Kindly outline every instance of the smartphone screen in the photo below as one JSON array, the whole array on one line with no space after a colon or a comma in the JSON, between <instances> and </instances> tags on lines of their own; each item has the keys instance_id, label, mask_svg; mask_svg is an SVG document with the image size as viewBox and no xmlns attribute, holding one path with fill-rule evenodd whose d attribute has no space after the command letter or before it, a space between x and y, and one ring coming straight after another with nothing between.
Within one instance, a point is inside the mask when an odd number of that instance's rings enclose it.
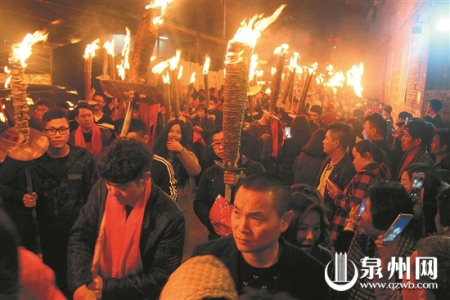
<instances>
[{"instance_id":1,"label":"smartphone screen","mask_svg":"<svg viewBox=\"0 0 450 300\"><path fill-rule=\"evenodd\" d=\"M285 127L284 130L286 138L292 138L291 133L291 127Z\"/></svg>"},{"instance_id":2,"label":"smartphone screen","mask_svg":"<svg viewBox=\"0 0 450 300\"><path fill-rule=\"evenodd\" d=\"M383 238L383 242L394 242L407 226L413 217L413 215L409 214L399 214L386 232Z\"/></svg>"},{"instance_id":3,"label":"smartphone screen","mask_svg":"<svg viewBox=\"0 0 450 300\"><path fill-rule=\"evenodd\" d=\"M360 207L358 216L360 219L365 209L365 206L366 202L367 201L363 200L360 205Z\"/></svg>"},{"instance_id":4,"label":"smartphone screen","mask_svg":"<svg viewBox=\"0 0 450 300\"><path fill-rule=\"evenodd\" d=\"M414 172L412 178L413 176L412 189L410 195L413 200L419 199L421 190L422 189L425 177L424 173L422 172Z\"/></svg>"}]
</instances>

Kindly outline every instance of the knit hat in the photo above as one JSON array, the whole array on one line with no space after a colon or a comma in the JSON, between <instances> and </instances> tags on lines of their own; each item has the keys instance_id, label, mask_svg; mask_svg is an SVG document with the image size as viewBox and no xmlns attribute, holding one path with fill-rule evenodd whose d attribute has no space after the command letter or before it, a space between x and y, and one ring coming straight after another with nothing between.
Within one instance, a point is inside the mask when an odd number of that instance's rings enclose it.
<instances>
[{"instance_id":1,"label":"knit hat","mask_svg":"<svg viewBox=\"0 0 450 300\"><path fill-rule=\"evenodd\" d=\"M171 274L160 295L160 300L200 300L204 298L223 298L233 300L239 299L235 287L234 282L228 269L219 259L212 255L205 255L203 256L197 256L190 259L185 262L180 266Z\"/></svg>"}]
</instances>

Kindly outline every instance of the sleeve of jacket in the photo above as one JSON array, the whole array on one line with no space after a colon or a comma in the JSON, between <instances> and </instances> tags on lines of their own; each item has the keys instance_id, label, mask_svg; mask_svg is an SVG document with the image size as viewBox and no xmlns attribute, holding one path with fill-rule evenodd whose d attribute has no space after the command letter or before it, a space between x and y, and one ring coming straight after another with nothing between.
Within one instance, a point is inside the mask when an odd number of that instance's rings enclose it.
<instances>
[{"instance_id":1,"label":"sleeve of jacket","mask_svg":"<svg viewBox=\"0 0 450 300\"><path fill-rule=\"evenodd\" d=\"M0 195L5 202L14 203L17 205L23 204L22 196L26 193L25 178L25 174L24 170L25 164L21 162L12 159L8 157L6 157L2 166L0 169ZM19 178L23 178L23 182L18 182Z\"/></svg>"},{"instance_id":2,"label":"sleeve of jacket","mask_svg":"<svg viewBox=\"0 0 450 300\"><path fill-rule=\"evenodd\" d=\"M198 159L193 152L186 149L187 148L182 148L184 149L178 154L177 155L180 161L183 165L189 175L192 176L198 175L201 171L201 167L198 161Z\"/></svg>"},{"instance_id":3,"label":"sleeve of jacket","mask_svg":"<svg viewBox=\"0 0 450 300\"><path fill-rule=\"evenodd\" d=\"M363 199L367 197L368 192L368 188L372 185L376 183L376 180L370 176L366 174L356 174L354 178L350 183L345 189L344 192L337 195L334 200L336 206L340 207L344 211L349 212L353 206L360 204Z\"/></svg>"},{"instance_id":4,"label":"sleeve of jacket","mask_svg":"<svg viewBox=\"0 0 450 300\"><path fill-rule=\"evenodd\" d=\"M72 292L81 285L89 283L92 279L90 270L98 229L100 216L100 212L103 211L104 200L107 195L102 195L101 184L104 184L100 179L93 187L89 195L87 203L83 207L71 231L68 243L68 250L67 254L68 260L68 280L69 288Z\"/></svg>"},{"instance_id":5,"label":"sleeve of jacket","mask_svg":"<svg viewBox=\"0 0 450 300\"><path fill-rule=\"evenodd\" d=\"M214 200L209 199L209 190L211 189L209 181L209 169L202 174L198 185L198 189L193 204L194 211L199 219L210 231L215 232L210 222L209 217L211 207Z\"/></svg>"},{"instance_id":6,"label":"sleeve of jacket","mask_svg":"<svg viewBox=\"0 0 450 300\"><path fill-rule=\"evenodd\" d=\"M166 226L163 230L155 250L150 253L141 254L143 256L144 271L134 275L129 275L123 278L107 278L103 280L103 295L102 299L106 300L111 299L140 299L144 298L151 299L157 299L163 287L171 273L181 264L185 234L185 222L183 212L182 214L181 209L179 214L171 220L166 223ZM146 264L147 260L151 263Z\"/></svg>"}]
</instances>

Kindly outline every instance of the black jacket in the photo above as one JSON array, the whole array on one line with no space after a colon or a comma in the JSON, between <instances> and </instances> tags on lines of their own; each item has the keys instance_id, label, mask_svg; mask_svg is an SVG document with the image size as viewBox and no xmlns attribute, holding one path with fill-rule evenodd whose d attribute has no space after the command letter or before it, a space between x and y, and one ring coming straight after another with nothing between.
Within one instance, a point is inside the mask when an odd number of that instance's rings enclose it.
<instances>
[{"instance_id":1,"label":"black jacket","mask_svg":"<svg viewBox=\"0 0 450 300\"><path fill-rule=\"evenodd\" d=\"M91 188L97 179L94 157L85 149L70 145L70 152L65 161L63 170L53 170L46 162L48 158L47 154L28 162L14 160L7 157L0 172L0 194L3 198L8 212L15 223L25 245L29 246L35 242L30 235L31 214L29 209L25 209L22 198L27 191L27 185L24 166L28 165L30 170L33 189L38 195L36 210L41 231L58 233L68 236L70 230L76 219L81 208L86 202Z\"/></svg>"},{"instance_id":2,"label":"black jacket","mask_svg":"<svg viewBox=\"0 0 450 300\"><path fill-rule=\"evenodd\" d=\"M334 167L328 178L337 185L343 191L347 185L351 180L356 173L350 157L347 153ZM334 201L328 194L327 188L325 188L324 197L324 202L327 207L329 213L328 218L333 221L333 215L337 208L335 206ZM331 160L330 158L327 158L322 164L321 168L316 179L315 187L317 187L320 181L320 178L323 172L327 165Z\"/></svg>"},{"instance_id":3,"label":"black jacket","mask_svg":"<svg viewBox=\"0 0 450 300\"><path fill-rule=\"evenodd\" d=\"M153 183L151 193L145 209L140 242L140 249L143 266L143 272L121 278L103 278L103 299L157 299L170 274L180 265L183 252L185 229L184 215L178 205ZM68 248L68 278L69 288L72 292L78 287L92 281L90 268L100 220L104 209L107 192L104 182L101 178L91 190L88 201L81 211L79 216L71 232Z\"/></svg>"},{"instance_id":4,"label":"black jacket","mask_svg":"<svg viewBox=\"0 0 450 300\"><path fill-rule=\"evenodd\" d=\"M313 300L320 299L328 299L328 289L324 275L324 265L314 258L293 245L284 240L281 236L279 240L282 251L278 261L282 270L276 282L276 292L286 292L297 299L309 299ZM212 254L221 260L228 268L238 290L238 294L242 294L241 286L239 276L239 263L241 254L237 248L233 238L227 237L212 241L196 247L193 252L193 256Z\"/></svg>"}]
</instances>

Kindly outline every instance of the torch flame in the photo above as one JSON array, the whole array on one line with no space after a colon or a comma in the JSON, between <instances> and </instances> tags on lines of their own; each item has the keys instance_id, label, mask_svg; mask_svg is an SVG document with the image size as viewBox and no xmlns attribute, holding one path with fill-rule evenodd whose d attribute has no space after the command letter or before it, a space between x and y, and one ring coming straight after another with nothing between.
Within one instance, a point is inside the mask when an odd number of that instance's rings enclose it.
<instances>
[{"instance_id":1,"label":"torch flame","mask_svg":"<svg viewBox=\"0 0 450 300\"><path fill-rule=\"evenodd\" d=\"M252 54L251 57L250 64L249 77L249 81L252 81L256 74L256 68L258 64L258 60L259 58L258 54Z\"/></svg>"},{"instance_id":2,"label":"torch flame","mask_svg":"<svg viewBox=\"0 0 450 300\"><path fill-rule=\"evenodd\" d=\"M289 47L289 45L285 43L282 44L282 45L278 47L274 50L274 54L281 55L282 55L286 54Z\"/></svg>"},{"instance_id":3,"label":"torch flame","mask_svg":"<svg viewBox=\"0 0 450 300\"><path fill-rule=\"evenodd\" d=\"M298 66L297 61L299 57L299 53L298 52L294 52L292 57L290 59L289 67L291 71L295 71L297 67Z\"/></svg>"},{"instance_id":4,"label":"torch flame","mask_svg":"<svg viewBox=\"0 0 450 300\"><path fill-rule=\"evenodd\" d=\"M192 84L195 83L196 79L196 72L194 72L196 71L192 72L190 79L190 82L188 83Z\"/></svg>"},{"instance_id":5,"label":"torch flame","mask_svg":"<svg viewBox=\"0 0 450 300\"><path fill-rule=\"evenodd\" d=\"M276 72L276 67L271 67L271 75L274 76Z\"/></svg>"},{"instance_id":6,"label":"torch flame","mask_svg":"<svg viewBox=\"0 0 450 300\"><path fill-rule=\"evenodd\" d=\"M181 49L177 49L176 51L176 55L169 60L170 70L175 70L177 67L180 60Z\"/></svg>"},{"instance_id":7,"label":"torch flame","mask_svg":"<svg viewBox=\"0 0 450 300\"><path fill-rule=\"evenodd\" d=\"M168 4L172 2L172 0L151 0L150 3L151 4L146 5L145 9L156 9L160 8L160 15L155 17L152 22L156 25L161 25L163 22L163 18L167 10Z\"/></svg>"},{"instance_id":8,"label":"torch flame","mask_svg":"<svg viewBox=\"0 0 450 300\"><path fill-rule=\"evenodd\" d=\"M183 66L181 66L180 65L178 74L177 78L179 81L182 77L183 71Z\"/></svg>"},{"instance_id":9,"label":"torch flame","mask_svg":"<svg viewBox=\"0 0 450 300\"><path fill-rule=\"evenodd\" d=\"M165 73L167 74L162 75L163 82L167 84L170 84L170 77L168 72Z\"/></svg>"},{"instance_id":10,"label":"torch flame","mask_svg":"<svg viewBox=\"0 0 450 300\"><path fill-rule=\"evenodd\" d=\"M346 74L347 76L347 85L352 86L354 90L356 96L362 98L362 92L363 88L361 84L361 78L364 72L364 67L362 61L358 66L354 65L352 67Z\"/></svg>"},{"instance_id":11,"label":"torch flame","mask_svg":"<svg viewBox=\"0 0 450 300\"><path fill-rule=\"evenodd\" d=\"M337 87L343 87L343 84L345 80L345 78L344 74L340 71L335 73L334 74L331 78L330 78L326 84L326 86L330 87L333 91L333 92L335 95L337 91Z\"/></svg>"},{"instance_id":12,"label":"torch flame","mask_svg":"<svg viewBox=\"0 0 450 300\"><path fill-rule=\"evenodd\" d=\"M107 54L112 56L113 58L114 56L114 45L115 41L114 38L110 41L106 41L103 46L106 50Z\"/></svg>"},{"instance_id":13,"label":"torch flame","mask_svg":"<svg viewBox=\"0 0 450 300\"><path fill-rule=\"evenodd\" d=\"M125 28L126 32L126 36L124 42L124 46L122 50L122 57L123 57L120 65L117 65L118 73L122 80L125 80L126 74L126 69L130 69L129 59L130 45L131 42L130 31L128 27Z\"/></svg>"},{"instance_id":14,"label":"torch flame","mask_svg":"<svg viewBox=\"0 0 450 300\"><path fill-rule=\"evenodd\" d=\"M157 74L161 74L165 69L169 67L169 62L167 61L163 61L159 63L152 68L152 73Z\"/></svg>"},{"instance_id":15,"label":"torch flame","mask_svg":"<svg viewBox=\"0 0 450 300\"><path fill-rule=\"evenodd\" d=\"M12 57L16 59L19 59L21 64L24 69L26 66L26 61L32 53L32 46L36 43L42 41L46 41L48 35L49 34L43 31L36 31L32 34L28 33L24 38L20 44L16 44L12 45Z\"/></svg>"},{"instance_id":16,"label":"torch flame","mask_svg":"<svg viewBox=\"0 0 450 300\"><path fill-rule=\"evenodd\" d=\"M207 55L206 54L205 61L203 67L203 74L206 75L208 74L210 66L210 57Z\"/></svg>"},{"instance_id":17,"label":"torch flame","mask_svg":"<svg viewBox=\"0 0 450 300\"><path fill-rule=\"evenodd\" d=\"M99 39L98 37L95 41L90 44L87 45L85 49L84 56L83 56L85 59L92 58L95 56L95 52L98 48L99 50Z\"/></svg>"},{"instance_id":18,"label":"torch flame","mask_svg":"<svg viewBox=\"0 0 450 300\"><path fill-rule=\"evenodd\" d=\"M9 75L5 81L4 86L6 88L8 88L9 85L11 80L11 75ZM4 66L4 73L9 74L11 74L11 72L7 66Z\"/></svg>"},{"instance_id":19,"label":"torch flame","mask_svg":"<svg viewBox=\"0 0 450 300\"><path fill-rule=\"evenodd\" d=\"M234 36L232 40L235 41L247 44L254 48L258 39L263 31L272 23L276 20L282 11L287 5L283 4L269 17L262 19L263 14L259 14L252 17L248 24L244 20Z\"/></svg>"}]
</instances>

